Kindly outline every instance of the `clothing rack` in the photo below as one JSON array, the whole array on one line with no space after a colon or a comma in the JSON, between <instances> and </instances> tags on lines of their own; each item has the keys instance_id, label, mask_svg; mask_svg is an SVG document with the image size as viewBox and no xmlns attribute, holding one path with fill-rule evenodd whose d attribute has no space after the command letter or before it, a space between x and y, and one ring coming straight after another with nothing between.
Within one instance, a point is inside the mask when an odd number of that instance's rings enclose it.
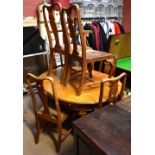
<instances>
[{"instance_id":1,"label":"clothing rack","mask_svg":"<svg viewBox=\"0 0 155 155\"><path fill-rule=\"evenodd\" d=\"M116 20L120 18L118 17L81 17L82 20L86 20L91 19L89 20L96 19L115 19Z\"/></svg>"},{"instance_id":2,"label":"clothing rack","mask_svg":"<svg viewBox=\"0 0 155 155\"><path fill-rule=\"evenodd\" d=\"M108 20L114 20L121 24L122 24L122 17L113 16L109 17L103 17L105 16L101 17L96 17L98 16L94 17L81 17L81 20L84 21L98 20L105 20L103 19Z\"/></svg>"}]
</instances>

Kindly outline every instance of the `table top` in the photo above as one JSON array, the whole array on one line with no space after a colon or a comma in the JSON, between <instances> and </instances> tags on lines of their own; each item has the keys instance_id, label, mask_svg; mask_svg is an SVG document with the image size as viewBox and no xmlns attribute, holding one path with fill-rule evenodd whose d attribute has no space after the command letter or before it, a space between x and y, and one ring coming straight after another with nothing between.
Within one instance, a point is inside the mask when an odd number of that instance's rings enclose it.
<instances>
[{"instance_id":1,"label":"table top","mask_svg":"<svg viewBox=\"0 0 155 155\"><path fill-rule=\"evenodd\" d=\"M89 145L94 146L95 146L100 153L103 154L103 150L107 155L130 155L131 153L131 112L127 112L131 110L129 106L128 108L128 111L127 111L117 106L118 105L108 105L106 106L101 108L87 115L80 118L80 119L76 120L73 122L74 128L79 134L84 135L85 139ZM123 99L121 102L126 102L126 99L127 99L131 106L131 97L127 98ZM121 103L121 107L122 107L123 104Z\"/></svg>"},{"instance_id":2,"label":"table top","mask_svg":"<svg viewBox=\"0 0 155 155\"><path fill-rule=\"evenodd\" d=\"M131 57L125 57L127 58L118 59L117 62L116 66L119 68L126 70L131 72Z\"/></svg>"},{"instance_id":3,"label":"table top","mask_svg":"<svg viewBox=\"0 0 155 155\"><path fill-rule=\"evenodd\" d=\"M100 83L94 84L90 86L84 86L84 87L80 96L76 96L75 85L71 84L73 83L68 83L66 87L65 87L61 84L60 83L62 76L63 71L61 67L55 70L53 77L56 84L56 89L58 92L58 96L59 100L64 102L65 103L69 104L84 105L94 105L98 103L100 90ZM93 79L98 79L100 82L102 78L107 78L108 76L107 74L96 71L93 70L92 75L93 73ZM53 94L50 85L49 81L45 81L44 84L45 89L48 93L52 95ZM108 85L106 88L105 86L106 92L105 90L105 95L108 95L109 89ZM40 77L43 77L47 75L47 72L46 72L42 74L41 73Z\"/></svg>"}]
</instances>

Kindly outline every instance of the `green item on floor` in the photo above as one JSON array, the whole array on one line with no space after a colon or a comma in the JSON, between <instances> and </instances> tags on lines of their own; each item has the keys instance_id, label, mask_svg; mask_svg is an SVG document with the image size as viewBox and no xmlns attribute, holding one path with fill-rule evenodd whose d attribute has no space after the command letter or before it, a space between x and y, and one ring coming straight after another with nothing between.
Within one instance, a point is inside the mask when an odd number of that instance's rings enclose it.
<instances>
[{"instance_id":1,"label":"green item on floor","mask_svg":"<svg viewBox=\"0 0 155 155\"><path fill-rule=\"evenodd\" d=\"M116 64L117 68L120 68L131 72L131 57L125 57L127 58L118 59Z\"/></svg>"}]
</instances>

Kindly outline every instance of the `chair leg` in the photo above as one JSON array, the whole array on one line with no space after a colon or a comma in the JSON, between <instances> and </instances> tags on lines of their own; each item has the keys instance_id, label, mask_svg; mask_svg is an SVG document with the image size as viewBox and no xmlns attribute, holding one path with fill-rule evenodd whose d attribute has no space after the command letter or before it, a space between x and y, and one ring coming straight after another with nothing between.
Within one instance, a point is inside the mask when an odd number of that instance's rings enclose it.
<instances>
[{"instance_id":1,"label":"chair leg","mask_svg":"<svg viewBox=\"0 0 155 155\"><path fill-rule=\"evenodd\" d=\"M67 82L68 78L67 80L68 75L69 65L69 57L68 59L69 56L68 55L64 57L65 59L65 63L63 67L64 68L63 72L62 81L61 79L61 84L63 84L63 86L66 86L68 81Z\"/></svg>"},{"instance_id":2,"label":"chair leg","mask_svg":"<svg viewBox=\"0 0 155 155\"><path fill-rule=\"evenodd\" d=\"M63 74L61 82L62 85L63 83L63 86L66 86L66 82L67 72L67 68L65 63L64 67Z\"/></svg>"},{"instance_id":3,"label":"chair leg","mask_svg":"<svg viewBox=\"0 0 155 155\"><path fill-rule=\"evenodd\" d=\"M81 92L83 88L84 80L86 72L86 66L84 64L82 67L82 72L80 84L76 94L78 96L80 96Z\"/></svg>"},{"instance_id":4,"label":"chair leg","mask_svg":"<svg viewBox=\"0 0 155 155\"><path fill-rule=\"evenodd\" d=\"M50 65L48 71L48 76L51 76L53 70L56 65L55 60L55 59L52 52L50 52Z\"/></svg>"},{"instance_id":5,"label":"chair leg","mask_svg":"<svg viewBox=\"0 0 155 155\"><path fill-rule=\"evenodd\" d=\"M35 143L36 145L39 141L40 128L40 123L38 119L36 122L36 132L35 139Z\"/></svg>"},{"instance_id":6,"label":"chair leg","mask_svg":"<svg viewBox=\"0 0 155 155\"><path fill-rule=\"evenodd\" d=\"M70 77L71 67L70 67L66 65L64 68L64 73L62 82L64 87L65 86L66 86L68 82Z\"/></svg>"},{"instance_id":7,"label":"chair leg","mask_svg":"<svg viewBox=\"0 0 155 155\"><path fill-rule=\"evenodd\" d=\"M58 140L56 146L56 152L59 152L60 150L62 138L62 127L60 127L62 126L58 127Z\"/></svg>"},{"instance_id":8,"label":"chair leg","mask_svg":"<svg viewBox=\"0 0 155 155\"><path fill-rule=\"evenodd\" d=\"M93 65L94 64L90 63L86 66L88 66L89 77L92 78L92 73Z\"/></svg>"}]
</instances>

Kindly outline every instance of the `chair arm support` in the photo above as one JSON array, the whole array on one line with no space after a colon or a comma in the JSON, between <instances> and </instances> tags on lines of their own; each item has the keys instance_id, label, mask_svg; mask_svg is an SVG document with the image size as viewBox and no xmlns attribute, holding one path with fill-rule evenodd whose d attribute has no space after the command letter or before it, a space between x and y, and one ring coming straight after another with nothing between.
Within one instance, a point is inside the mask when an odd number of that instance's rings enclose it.
<instances>
[{"instance_id":1,"label":"chair arm support","mask_svg":"<svg viewBox=\"0 0 155 155\"><path fill-rule=\"evenodd\" d=\"M104 73L105 73L109 74L109 78L113 76L114 76L116 69L116 61L115 56L114 58L105 60L104 62L105 64L104 69ZM99 70L101 71L101 67L102 69L101 65ZM102 63L99 64L102 65Z\"/></svg>"}]
</instances>

